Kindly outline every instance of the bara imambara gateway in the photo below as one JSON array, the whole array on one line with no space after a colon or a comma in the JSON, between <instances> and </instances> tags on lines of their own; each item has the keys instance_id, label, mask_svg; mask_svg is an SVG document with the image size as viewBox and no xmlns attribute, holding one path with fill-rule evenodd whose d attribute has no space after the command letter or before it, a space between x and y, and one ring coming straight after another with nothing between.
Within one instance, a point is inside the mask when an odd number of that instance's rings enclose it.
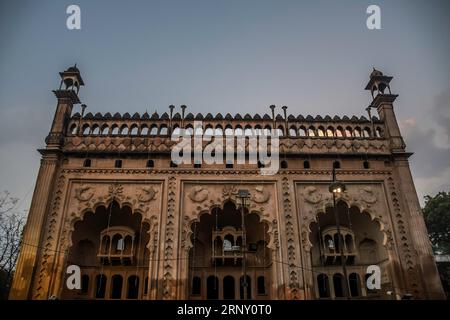
<instances>
[{"instance_id":1,"label":"bara imambara gateway","mask_svg":"<svg viewBox=\"0 0 450 320\"><path fill-rule=\"evenodd\" d=\"M415 299L439 299L444 297L408 162L411 153L406 151L393 108L397 95L391 93L390 82L392 78L374 69L365 88L373 94L366 116L305 116L288 114L286 106L278 109L272 105L265 115L192 114L183 106L177 111L173 105L163 114L106 114L86 112L84 104L76 114L73 106L80 104L79 91L84 82L78 69L75 65L60 73L61 85L54 93L57 99L56 111L44 148L39 150L42 157L10 296L11 299L303 299L395 299L407 297ZM170 154L176 142L170 137L179 130L213 135L218 140L228 137L277 134L279 138L279 171L273 175L260 174L266 163L175 163ZM67 286L67 268L72 265L80 266L80 288L69 290ZM366 287L367 267L377 265L380 271L380 286L374 289ZM196 121L201 121L203 127L195 128ZM245 143L243 153L249 154Z\"/></svg>"}]
</instances>

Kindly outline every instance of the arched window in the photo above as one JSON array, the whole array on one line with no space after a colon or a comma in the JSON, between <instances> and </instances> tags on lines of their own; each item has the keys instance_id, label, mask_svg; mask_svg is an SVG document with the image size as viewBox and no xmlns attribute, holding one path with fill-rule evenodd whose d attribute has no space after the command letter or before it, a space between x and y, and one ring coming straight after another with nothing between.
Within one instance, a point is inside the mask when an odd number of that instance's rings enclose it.
<instances>
[{"instance_id":1,"label":"arched window","mask_svg":"<svg viewBox=\"0 0 450 320\"><path fill-rule=\"evenodd\" d=\"M195 276L193 277L192 286L192 290L191 294L194 295L201 295L201 278L197 276Z\"/></svg>"},{"instance_id":2,"label":"arched window","mask_svg":"<svg viewBox=\"0 0 450 320\"><path fill-rule=\"evenodd\" d=\"M181 130L178 126L174 126L172 133L172 136L175 137L179 137L181 134Z\"/></svg>"},{"instance_id":3,"label":"arched window","mask_svg":"<svg viewBox=\"0 0 450 320\"><path fill-rule=\"evenodd\" d=\"M314 137L316 136L315 129L313 126L310 126L308 129L308 136L310 137Z\"/></svg>"},{"instance_id":4,"label":"arched window","mask_svg":"<svg viewBox=\"0 0 450 320\"><path fill-rule=\"evenodd\" d=\"M83 135L89 135L90 131L90 129L89 125L85 124L83 127Z\"/></svg>"},{"instance_id":5,"label":"arched window","mask_svg":"<svg viewBox=\"0 0 450 320\"><path fill-rule=\"evenodd\" d=\"M85 274L81 276L81 293L83 294L87 294L89 289L89 276Z\"/></svg>"},{"instance_id":6,"label":"arched window","mask_svg":"<svg viewBox=\"0 0 450 320\"><path fill-rule=\"evenodd\" d=\"M260 136L263 134L262 129L260 125L256 125L254 128L255 135Z\"/></svg>"},{"instance_id":7,"label":"arched window","mask_svg":"<svg viewBox=\"0 0 450 320\"><path fill-rule=\"evenodd\" d=\"M270 125L266 125L263 131L263 134L266 136L270 136L271 134L271 129L272 129Z\"/></svg>"},{"instance_id":8,"label":"arched window","mask_svg":"<svg viewBox=\"0 0 450 320\"><path fill-rule=\"evenodd\" d=\"M295 127L291 127L289 130L289 136L290 136L294 137L298 135L296 133L296 129Z\"/></svg>"},{"instance_id":9,"label":"arched window","mask_svg":"<svg viewBox=\"0 0 450 320\"><path fill-rule=\"evenodd\" d=\"M206 129L204 133L204 135L208 137L212 137L214 135L214 131L213 128L209 127L207 128Z\"/></svg>"},{"instance_id":10,"label":"arched window","mask_svg":"<svg viewBox=\"0 0 450 320\"><path fill-rule=\"evenodd\" d=\"M116 160L115 161L115 168L121 168L122 166L122 160L118 159Z\"/></svg>"},{"instance_id":11,"label":"arched window","mask_svg":"<svg viewBox=\"0 0 450 320\"><path fill-rule=\"evenodd\" d=\"M324 241L325 249L326 249L328 253L335 253L335 248L333 238L332 239L331 235L327 234L326 236L325 234Z\"/></svg>"},{"instance_id":12,"label":"arched window","mask_svg":"<svg viewBox=\"0 0 450 320\"><path fill-rule=\"evenodd\" d=\"M124 124L121 128L120 134L123 135L127 135L129 131L128 127L125 125Z\"/></svg>"},{"instance_id":13,"label":"arched window","mask_svg":"<svg viewBox=\"0 0 450 320\"><path fill-rule=\"evenodd\" d=\"M307 136L307 132L305 127L303 126L301 126L299 130L299 136L301 137L305 137Z\"/></svg>"},{"instance_id":14,"label":"arched window","mask_svg":"<svg viewBox=\"0 0 450 320\"><path fill-rule=\"evenodd\" d=\"M253 131L251 127L252 126L246 126L244 132L244 136L250 137L253 136Z\"/></svg>"},{"instance_id":15,"label":"arched window","mask_svg":"<svg viewBox=\"0 0 450 320\"><path fill-rule=\"evenodd\" d=\"M358 127L356 127L353 132L354 133L354 137L359 138L361 137L361 129Z\"/></svg>"},{"instance_id":16,"label":"arched window","mask_svg":"<svg viewBox=\"0 0 450 320\"><path fill-rule=\"evenodd\" d=\"M282 163L280 164L282 169L287 169L288 168L288 164L287 161L284 160L280 162Z\"/></svg>"},{"instance_id":17,"label":"arched window","mask_svg":"<svg viewBox=\"0 0 450 320\"><path fill-rule=\"evenodd\" d=\"M225 131L225 135L228 136L232 136L233 134L233 130L231 126L226 126Z\"/></svg>"},{"instance_id":18,"label":"arched window","mask_svg":"<svg viewBox=\"0 0 450 320\"><path fill-rule=\"evenodd\" d=\"M100 129L98 125L94 125L92 130L92 134L95 135L99 135L100 133Z\"/></svg>"},{"instance_id":19,"label":"arched window","mask_svg":"<svg viewBox=\"0 0 450 320\"><path fill-rule=\"evenodd\" d=\"M138 133L138 129L137 125L133 125L131 129L131 130L130 134L133 135L137 135Z\"/></svg>"},{"instance_id":20,"label":"arched window","mask_svg":"<svg viewBox=\"0 0 450 320\"><path fill-rule=\"evenodd\" d=\"M112 128L111 134L114 135L118 135L119 133L119 129L117 125L113 125Z\"/></svg>"},{"instance_id":21,"label":"arched window","mask_svg":"<svg viewBox=\"0 0 450 320\"><path fill-rule=\"evenodd\" d=\"M121 299L122 295L122 293L123 279L121 275L114 275L112 278L111 297L111 299Z\"/></svg>"},{"instance_id":22,"label":"arched window","mask_svg":"<svg viewBox=\"0 0 450 320\"><path fill-rule=\"evenodd\" d=\"M218 299L219 297L219 281L217 277L213 276L209 276L207 279L207 299Z\"/></svg>"},{"instance_id":23,"label":"arched window","mask_svg":"<svg viewBox=\"0 0 450 320\"><path fill-rule=\"evenodd\" d=\"M370 136L370 128L366 127L365 127L363 131L363 135L365 138L369 138Z\"/></svg>"},{"instance_id":24,"label":"arched window","mask_svg":"<svg viewBox=\"0 0 450 320\"><path fill-rule=\"evenodd\" d=\"M344 136L343 129L342 127L338 127L336 130L336 137L341 138Z\"/></svg>"},{"instance_id":25,"label":"arched window","mask_svg":"<svg viewBox=\"0 0 450 320\"><path fill-rule=\"evenodd\" d=\"M154 161L152 160L148 160L146 166L148 168L153 168L154 166Z\"/></svg>"},{"instance_id":26,"label":"arched window","mask_svg":"<svg viewBox=\"0 0 450 320\"><path fill-rule=\"evenodd\" d=\"M239 125L235 128L234 132L235 136L241 136L243 135L243 131L241 127Z\"/></svg>"},{"instance_id":27,"label":"arched window","mask_svg":"<svg viewBox=\"0 0 450 320\"><path fill-rule=\"evenodd\" d=\"M339 161L334 161L333 164L333 168L338 169L342 168L341 167L341 165Z\"/></svg>"},{"instance_id":28,"label":"arched window","mask_svg":"<svg viewBox=\"0 0 450 320\"><path fill-rule=\"evenodd\" d=\"M266 293L265 281L265 277L263 276L259 276L257 279L257 291L258 295L265 295Z\"/></svg>"},{"instance_id":29,"label":"arched window","mask_svg":"<svg viewBox=\"0 0 450 320\"><path fill-rule=\"evenodd\" d=\"M162 125L160 129L160 130L159 134L162 135L167 135L168 133L168 129L166 125Z\"/></svg>"},{"instance_id":30,"label":"arched window","mask_svg":"<svg viewBox=\"0 0 450 320\"><path fill-rule=\"evenodd\" d=\"M149 130L147 126L148 125L143 125L141 128L141 133L139 134L144 135L148 135Z\"/></svg>"},{"instance_id":31,"label":"arched window","mask_svg":"<svg viewBox=\"0 0 450 320\"><path fill-rule=\"evenodd\" d=\"M334 137L334 129L332 127L328 127L326 133L327 137Z\"/></svg>"},{"instance_id":32,"label":"arched window","mask_svg":"<svg viewBox=\"0 0 450 320\"><path fill-rule=\"evenodd\" d=\"M106 289L106 285L107 279L105 275L97 275L96 278L96 289L95 296L97 299L101 299L105 298Z\"/></svg>"},{"instance_id":33,"label":"arched window","mask_svg":"<svg viewBox=\"0 0 450 320\"><path fill-rule=\"evenodd\" d=\"M229 275L227 276L225 276L223 280L223 299L235 299L235 278Z\"/></svg>"},{"instance_id":34,"label":"arched window","mask_svg":"<svg viewBox=\"0 0 450 320\"><path fill-rule=\"evenodd\" d=\"M77 134L77 126L76 124L72 124L70 128L69 132L73 135Z\"/></svg>"},{"instance_id":35,"label":"arched window","mask_svg":"<svg viewBox=\"0 0 450 320\"><path fill-rule=\"evenodd\" d=\"M352 297L360 296L361 295L360 290L361 285L360 280L359 274L355 273L351 273L349 276L349 283L350 293Z\"/></svg>"},{"instance_id":36,"label":"arched window","mask_svg":"<svg viewBox=\"0 0 450 320\"><path fill-rule=\"evenodd\" d=\"M318 131L318 136L320 137L324 137L325 135L324 129L323 127L319 127L317 133Z\"/></svg>"},{"instance_id":37,"label":"arched window","mask_svg":"<svg viewBox=\"0 0 450 320\"><path fill-rule=\"evenodd\" d=\"M158 131L158 127L156 125L152 125L150 129L150 135L157 135Z\"/></svg>"},{"instance_id":38,"label":"arched window","mask_svg":"<svg viewBox=\"0 0 450 320\"><path fill-rule=\"evenodd\" d=\"M85 159L83 163L83 167L91 167L91 159Z\"/></svg>"},{"instance_id":39,"label":"arched window","mask_svg":"<svg viewBox=\"0 0 450 320\"><path fill-rule=\"evenodd\" d=\"M102 136L103 135L107 135L109 132L109 127L106 125L104 125L101 131Z\"/></svg>"},{"instance_id":40,"label":"arched window","mask_svg":"<svg viewBox=\"0 0 450 320\"><path fill-rule=\"evenodd\" d=\"M335 297L344 297L344 278L342 275L342 274L337 273L333 275L333 282Z\"/></svg>"},{"instance_id":41,"label":"arched window","mask_svg":"<svg viewBox=\"0 0 450 320\"><path fill-rule=\"evenodd\" d=\"M104 235L101 241L101 253L103 254L107 254L109 253L110 243L110 237L108 235Z\"/></svg>"},{"instance_id":42,"label":"arched window","mask_svg":"<svg viewBox=\"0 0 450 320\"><path fill-rule=\"evenodd\" d=\"M284 130L283 126L279 126L277 130L277 135L280 137L284 136Z\"/></svg>"},{"instance_id":43,"label":"arched window","mask_svg":"<svg viewBox=\"0 0 450 320\"><path fill-rule=\"evenodd\" d=\"M346 127L345 131L345 135L347 138L351 138L353 135L352 136L352 131L351 127Z\"/></svg>"},{"instance_id":44,"label":"arched window","mask_svg":"<svg viewBox=\"0 0 450 320\"><path fill-rule=\"evenodd\" d=\"M306 159L303 163L304 170L305 169L310 169L310 162L307 160Z\"/></svg>"},{"instance_id":45,"label":"arched window","mask_svg":"<svg viewBox=\"0 0 450 320\"><path fill-rule=\"evenodd\" d=\"M381 128L379 127L377 127L376 130L376 137L379 138L383 136L383 133Z\"/></svg>"},{"instance_id":46,"label":"arched window","mask_svg":"<svg viewBox=\"0 0 450 320\"><path fill-rule=\"evenodd\" d=\"M340 251L341 253L341 244L343 244L342 233L340 237L339 237L337 233L335 234L334 235L334 240L333 238L335 249L335 251L339 253Z\"/></svg>"},{"instance_id":47,"label":"arched window","mask_svg":"<svg viewBox=\"0 0 450 320\"><path fill-rule=\"evenodd\" d=\"M348 253L353 253L354 251L354 245L353 238L350 234L346 234L348 235L345 235L345 245Z\"/></svg>"},{"instance_id":48,"label":"arched window","mask_svg":"<svg viewBox=\"0 0 450 320\"><path fill-rule=\"evenodd\" d=\"M328 298L330 297L330 293L329 280L327 275L325 274L319 274L317 277L318 290L320 299L321 298Z\"/></svg>"},{"instance_id":49,"label":"arched window","mask_svg":"<svg viewBox=\"0 0 450 320\"><path fill-rule=\"evenodd\" d=\"M138 298L139 288L139 277L133 275L128 278L128 282L127 299L136 299Z\"/></svg>"},{"instance_id":50,"label":"arched window","mask_svg":"<svg viewBox=\"0 0 450 320\"><path fill-rule=\"evenodd\" d=\"M188 125L185 129L184 131L184 135L187 136L193 136L194 134L194 130L192 126Z\"/></svg>"},{"instance_id":51,"label":"arched window","mask_svg":"<svg viewBox=\"0 0 450 320\"><path fill-rule=\"evenodd\" d=\"M112 239L112 250L115 250L111 252L118 255L124 248L124 244L123 239L121 234L115 234Z\"/></svg>"},{"instance_id":52,"label":"arched window","mask_svg":"<svg viewBox=\"0 0 450 320\"><path fill-rule=\"evenodd\" d=\"M218 136L222 136L223 135L223 131L221 126L219 125L217 125L214 131L214 135Z\"/></svg>"}]
</instances>

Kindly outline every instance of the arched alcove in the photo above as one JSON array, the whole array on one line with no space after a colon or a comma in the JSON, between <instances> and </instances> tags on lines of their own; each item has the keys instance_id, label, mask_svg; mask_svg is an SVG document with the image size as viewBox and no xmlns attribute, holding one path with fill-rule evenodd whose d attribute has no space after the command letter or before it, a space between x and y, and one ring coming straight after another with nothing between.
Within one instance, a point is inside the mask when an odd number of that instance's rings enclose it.
<instances>
[{"instance_id":1,"label":"arched alcove","mask_svg":"<svg viewBox=\"0 0 450 320\"><path fill-rule=\"evenodd\" d=\"M81 274L95 280L95 288L92 293L86 294L81 298L106 298L125 299L130 295L132 300L140 297L135 294L135 288L128 292L129 287L128 278L124 278L126 272L134 272L137 279L142 279L147 275L150 255L147 245L149 238L149 224L142 220L142 216L139 212L133 213L129 206L121 206L118 202L114 201L107 206L101 205L97 206L95 210L86 212L81 219L73 224L73 231L70 236L72 244L68 252L67 264L74 264L80 266ZM62 298L80 298L74 290L69 290L65 288L62 294ZM119 277L122 277L122 285L119 284ZM104 284L109 280L108 285Z\"/></svg>"},{"instance_id":2,"label":"arched alcove","mask_svg":"<svg viewBox=\"0 0 450 320\"><path fill-rule=\"evenodd\" d=\"M345 263L347 274L347 286L348 294L352 297L358 297L365 296L367 291L362 287L366 284L360 280L364 279L367 266L372 264L377 265L382 269L387 268L389 262L387 249L384 243L385 233L380 222L373 220L371 215L355 206L348 206L345 201L341 200L336 203L336 213L333 207L326 207L325 212L318 213L315 220L309 226L310 231L309 240L312 244L311 251L312 272L315 285L317 298L341 298L347 294L342 264ZM333 290L327 289L327 284L333 284ZM385 285L389 285L392 279L386 279ZM335 214L337 214L339 225L338 231ZM325 278L328 274L332 278Z\"/></svg>"},{"instance_id":3,"label":"arched alcove","mask_svg":"<svg viewBox=\"0 0 450 320\"><path fill-rule=\"evenodd\" d=\"M271 251L268 247L270 238L268 232L269 228L266 223L261 221L258 213L244 211L245 223L246 248L243 247L242 211L231 201L227 201L221 207L215 206L209 211L201 213L198 219L190 224L191 233L190 238L191 247L189 251L189 283L193 286L194 280L207 283L207 291L201 293L201 297L215 299L216 293L220 299L225 298L230 299L239 298L240 279L243 271L243 260L245 256L247 274L249 275L249 284L254 285L258 280L253 277L254 271L265 272L266 281L270 281L270 270L272 266ZM192 299L198 299L198 293L191 287L188 291ZM211 288L216 285L212 277L218 277L220 290L216 291ZM256 286L247 288L249 293L256 292Z\"/></svg>"}]
</instances>

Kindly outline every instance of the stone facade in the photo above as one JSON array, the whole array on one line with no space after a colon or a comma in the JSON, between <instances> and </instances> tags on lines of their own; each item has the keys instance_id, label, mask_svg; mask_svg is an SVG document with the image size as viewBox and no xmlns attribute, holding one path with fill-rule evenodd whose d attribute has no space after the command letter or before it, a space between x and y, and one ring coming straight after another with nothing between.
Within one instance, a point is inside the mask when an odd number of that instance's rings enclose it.
<instances>
[{"instance_id":1,"label":"stone facade","mask_svg":"<svg viewBox=\"0 0 450 320\"><path fill-rule=\"evenodd\" d=\"M73 106L79 103L78 92L83 81L76 66L61 73L61 87L54 91L58 101L46 148L41 150L42 158L11 293L10 299L47 299L51 297L77 299L174 299L241 298L244 290L241 277L245 258L248 278L247 297L253 299L334 299L349 295L355 298L391 299L409 294L418 299L444 298L408 162L410 153L406 152L393 109L394 96L390 91L390 78L375 69L366 88L377 93L368 109L369 117L308 117L288 115L284 106L283 113L259 116L186 114L186 107L175 113L172 105L165 114L107 114L73 113ZM280 132L280 169L277 175L263 176L255 164L211 165L173 165L170 152L175 142L171 140L171 133L180 128L191 128L195 120L202 120L203 129L225 134L231 130L260 135L276 129ZM225 251L225 242L242 246L241 213L236 193L240 189L250 190L250 205L245 210L247 239L254 247L245 254ZM345 240L336 240L333 196L328 190L334 165L339 180L346 184L345 192L337 194L337 210ZM66 269L69 264L80 265L82 272L82 289L69 291L65 286ZM380 265L382 289L367 290L364 279L367 265ZM344 249L349 283L342 283L342 262L338 254L341 243ZM370 116L370 109L377 109L379 118Z\"/></svg>"}]
</instances>

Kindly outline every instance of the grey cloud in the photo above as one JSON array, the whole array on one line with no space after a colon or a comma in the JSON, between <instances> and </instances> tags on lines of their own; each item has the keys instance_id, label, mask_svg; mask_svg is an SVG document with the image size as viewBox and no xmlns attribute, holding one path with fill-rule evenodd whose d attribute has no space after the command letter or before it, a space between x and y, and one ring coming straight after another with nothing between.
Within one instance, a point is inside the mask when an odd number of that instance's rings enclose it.
<instances>
[{"instance_id":1,"label":"grey cloud","mask_svg":"<svg viewBox=\"0 0 450 320\"><path fill-rule=\"evenodd\" d=\"M437 124L444 128L447 136L450 137L450 88L449 88L441 93L436 97L434 106L431 111L435 120Z\"/></svg>"}]
</instances>

